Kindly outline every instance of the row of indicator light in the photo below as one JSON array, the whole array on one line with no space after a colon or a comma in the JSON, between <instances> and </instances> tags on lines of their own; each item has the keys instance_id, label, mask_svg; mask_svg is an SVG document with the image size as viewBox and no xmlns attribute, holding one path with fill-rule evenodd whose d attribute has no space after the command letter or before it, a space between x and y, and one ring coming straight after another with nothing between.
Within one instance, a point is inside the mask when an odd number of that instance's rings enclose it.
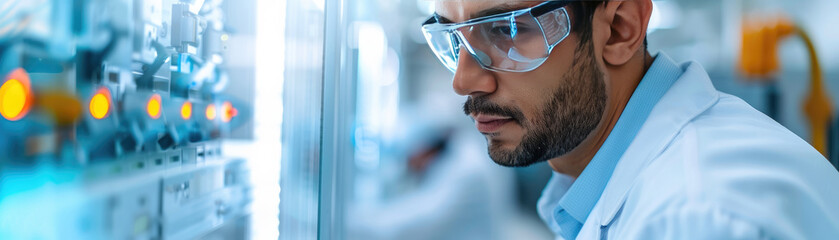
<instances>
[{"instance_id":1,"label":"row of indicator light","mask_svg":"<svg viewBox=\"0 0 839 240\"><path fill-rule=\"evenodd\" d=\"M4 118L11 121L16 121L21 119L26 116L33 102L30 81L28 74L22 69L17 69L8 76L6 81L0 87L0 114ZM92 117L96 119L102 119L108 116L111 110L112 96L108 88L103 87L96 91L89 103L89 111ZM146 103L146 111L152 119L159 119L162 111L162 100L160 94L153 94ZM230 122L232 118L237 115L237 111L228 100L221 105L221 115L220 117L223 122ZM181 117L185 120L191 119L193 106L191 102L187 101L182 104L180 111ZM205 115L208 120L215 120L218 116L217 110L215 104L209 104L205 110Z\"/></svg>"},{"instance_id":2,"label":"row of indicator light","mask_svg":"<svg viewBox=\"0 0 839 240\"><path fill-rule=\"evenodd\" d=\"M111 98L110 91L106 88L102 87L93 97L90 102L90 114L96 119L101 119L107 116L110 106ZM162 97L158 94L153 94L146 103L146 111L150 118L155 119L159 119L162 111ZM231 119L237 115L237 111L228 100L222 104L222 111L221 120L225 122L230 122ZM193 108L192 102L186 101L181 105L180 112L181 119L190 120L192 116ZM218 114L215 104L209 104L205 110L205 115L208 120L215 120Z\"/></svg>"}]
</instances>

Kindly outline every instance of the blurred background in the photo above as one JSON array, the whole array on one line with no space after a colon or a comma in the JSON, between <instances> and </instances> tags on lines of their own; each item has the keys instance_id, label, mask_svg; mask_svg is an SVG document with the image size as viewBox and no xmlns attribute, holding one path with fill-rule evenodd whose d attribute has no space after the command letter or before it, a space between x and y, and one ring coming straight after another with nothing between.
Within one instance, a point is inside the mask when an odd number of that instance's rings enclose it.
<instances>
[{"instance_id":1,"label":"blurred background","mask_svg":"<svg viewBox=\"0 0 839 240\"><path fill-rule=\"evenodd\" d=\"M485 141L462 111L463 98L451 90L452 73L442 66L427 46L419 27L435 10L431 0L0 0L0 239L552 239L552 235L536 215L536 202L552 171L545 163L516 169L497 166L487 157ZM739 96L814 145L835 165L839 164L839 120L834 112L839 102L839 32L830 24L839 22L838 2L830 0L656 0L648 34L650 53L665 52L678 61L698 61L708 71L718 90Z\"/></svg>"}]
</instances>

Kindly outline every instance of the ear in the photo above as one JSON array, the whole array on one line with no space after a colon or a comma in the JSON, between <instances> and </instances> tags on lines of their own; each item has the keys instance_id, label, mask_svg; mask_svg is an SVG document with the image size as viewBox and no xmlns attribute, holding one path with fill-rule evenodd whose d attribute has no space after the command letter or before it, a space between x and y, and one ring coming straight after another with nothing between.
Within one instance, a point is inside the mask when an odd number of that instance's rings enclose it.
<instances>
[{"instance_id":1,"label":"ear","mask_svg":"<svg viewBox=\"0 0 839 240\"><path fill-rule=\"evenodd\" d=\"M604 20L609 24L610 33L603 50L603 57L605 62L610 65L614 65L618 66L627 63L634 55L638 53L646 37L646 33L653 6L651 0L628 0L626 1L611 1L606 3Z\"/></svg>"}]
</instances>

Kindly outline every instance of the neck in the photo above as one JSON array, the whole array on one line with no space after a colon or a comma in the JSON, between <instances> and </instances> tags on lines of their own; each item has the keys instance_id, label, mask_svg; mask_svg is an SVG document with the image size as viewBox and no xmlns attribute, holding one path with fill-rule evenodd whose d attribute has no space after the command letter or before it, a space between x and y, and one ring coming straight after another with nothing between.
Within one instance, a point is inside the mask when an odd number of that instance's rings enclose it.
<instances>
[{"instance_id":1,"label":"neck","mask_svg":"<svg viewBox=\"0 0 839 240\"><path fill-rule=\"evenodd\" d=\"M586 139L581 142L579 146L566 154L557 158L551 159L547 162L556 172L576 178L580 175L602 146L612 131L636 88L654 60L647 51L642 51L625 64L620 66L607 66L605 70L608 73L607 78L607 92L609 98L604 111L603 117L598 125L595 129Z\"/></svg>"}]
</instances>

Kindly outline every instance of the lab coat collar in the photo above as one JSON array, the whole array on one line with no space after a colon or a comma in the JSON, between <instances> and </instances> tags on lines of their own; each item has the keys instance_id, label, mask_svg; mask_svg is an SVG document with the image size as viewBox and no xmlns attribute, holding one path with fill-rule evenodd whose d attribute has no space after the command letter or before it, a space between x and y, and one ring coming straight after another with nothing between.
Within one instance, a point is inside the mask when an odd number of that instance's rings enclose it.
<instances>
[{"instance_id":1,"label":"lab coat collar","mask_svg":"<svg viewBox=\"0 0 839 240\"><path fill-rule=\"evenodd\" d=\"M558 222L566 222L573 225L569 217L579 223L584 223L590 215L596 204L602 196L617 164L649 117L651 112L660 100L669 90L672 85L683 73L682 69L668 57L664 56L655 60L637 86L621 114L619 119L598 151L561 199L555 213Z\"/></svg>"},{"instance_id":2,"label":"lab coat collar","mask_svg":"<svg viewBox=\"0 0 839 240\"><path fill-rule=\"evenodd\" d=\"M714 88L708 75L701 65L695 62L688 62L680 66L683 73L656 105L630 145L619 161L598 204L598 212L601 226L608 226L623 206L630 188L636 181L639 174L652 160L658 156L688 122L712 106L719 98L719 92ZM675 65L676 63L667 55L662 52L657 54L657 58L663 58Z\"/></svg>"}]
</instances>

